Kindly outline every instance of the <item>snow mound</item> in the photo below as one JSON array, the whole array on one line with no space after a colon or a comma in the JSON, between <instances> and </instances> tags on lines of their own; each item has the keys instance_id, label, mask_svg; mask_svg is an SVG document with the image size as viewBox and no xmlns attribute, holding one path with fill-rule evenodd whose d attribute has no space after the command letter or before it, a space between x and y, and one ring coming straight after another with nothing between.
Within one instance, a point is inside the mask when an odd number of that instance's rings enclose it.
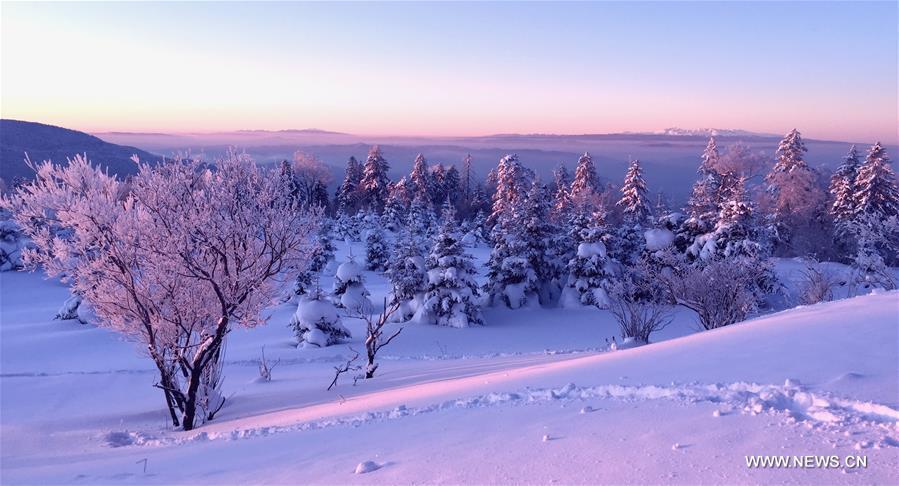
<instances>
[{"instance_id":1,"label":"snow mound","mask_svg":"<svg viewBox=\"0 0 899 486\"><path fill-rule=\"evenodd\" d=\"M675 237L674 233L666 229L652 229L643 233L646 241L646 248L650 251L658 251L669 247L674 241Z\"/></svg>"},{"instance_id":2,"label":"snow mound","mask_svg":"<svg viewBox=\"0 0 899 486\"><path fill-rule=\"evenodd\" d=\"M380 465L372 461L365 461L358 464L355 469L353 474L363 474L375 471L381 468Z\"/></svg>"},{"instance_id":3,"label":"snow mound","mask_svg":"<svg viewBox=\"0 0 899 486\"><path fill-rule=\"evenodd\" d=\"M338 268L336 273L336 277L345 282L347 282L359 279L362 273L362 267L353 260L349 260L341 264Z\"/></svg>"}]
</instances>

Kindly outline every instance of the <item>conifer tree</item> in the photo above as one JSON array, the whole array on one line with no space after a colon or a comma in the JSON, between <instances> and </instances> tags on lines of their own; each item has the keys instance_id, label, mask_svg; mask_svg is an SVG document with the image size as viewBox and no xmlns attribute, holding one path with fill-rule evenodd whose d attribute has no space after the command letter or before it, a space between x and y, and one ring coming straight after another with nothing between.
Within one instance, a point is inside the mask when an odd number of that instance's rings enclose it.
<instances>
[{"instance_id":1,"label":"conifer tree","mask_svg":"<svg viewBox=\"0 0 899 486\"><path fill-rule=\"evenodd\" d=\"M428 288L422 310L422 318L437 325L461 328L483 324L480 308L478 301L479 293L474 277L476 272L470 256L466 254L456 231L455 214L443 214L443 223L435 240L433 248L427 260Z\"/></svg>"},{"instance_id":2,"label":"conifer tree","mask_svg":"<svg viewBox=\"0 0 899 486\"><path fill-rule=\"evenodd\" d=\"M427 278L424 258L422 257L420 243L412 232L407 229L402 234L397 243L386 274L392 285L392 290L389 297L389 305L399 305L397 318L403 321L410 319L419 307L423 293L427 290Z\"/></svg>"},{"instance_id":3,"label":"conifer tree","mask_svg":"<svg viewBox=\"0 0 899 486\"><path fill-rule=\"evenodd\" d=\"M899 193L894 172L890 166L890 160L881 144L877 142L868 152L865 161L859 169L856 181L855 212L859 214L878 215L885 218L899 214Z\"/></svg>"},{"instance_id":4,"label":"conifer tree","mask_svg":"<svg viewBox=\"0 0 899 486\"><path fill-rule=\"evenodd\" d=\"M859 158L855 145L852 145L846 157L844 157L843 162L836 170L831 179L829 189L832 199L832 203L830 207L830 213L838 224L850 219L855 210L856 180L859 167Z\"/></svg>"},{"instance_id":5,"label":"conifer tree","mask_svg":"<svg viewBox=\"0 0 899 486\"><path fill-rule=\"evenodd\" d=\"M362 177L362 169L356 158L351 156L348 160L346 166L344 179L338 190L336 198L336 211L340 214L345 214L351 217L359 208L359 194Z\"/></svg>"},{"instance_id":6,"label":"conifer tree","mask_svg":"<svg viewBox=\"0 0 899 486\"><path fill-rule=\"evenodd\" d=\"M576 167L574 180L571 185L570 195L573 199L578 200L590 199L594 195L599 192L600 188L599 182L592 156L586 151L579 159Z\"/></svg>"},{"instance_id":7,"label":"conifer tree","mask_svg":"<svg viewBox=\"0 0 899 486\"><path fill-rule=\"evenodd\" d=\"M390 180L388 175L389 165L382 155L380 148L376 145L371 148L363 168L361 183L360 183L363 196L363 202L366 209L373 211L379 214L383 211L387 199Z\"/></svg>"},{"instance_id":8,"label":"conifer tree","mask_svg":"<svg viewBox=\"0 0 899 486\"><path fill-rule=\"evenodd\" d=\"M366 255L367 269L374 271L381 271L386 269L387 264L389 257L389 250L385 238L384 233L379 225L368 231L366 238Z\"/></svg>"},{"instance_id":9,"label":"conifer tree","mask_svg":"<svg viewBox=\"0 0 899 486\"><path fill-rule=\"evenodd\" d=\"M642 224L646 222L651 213L650 206L647 196L647 190L641 167L639 161L635 159L631 162L625 177L623 185L621 189L622 196L617 205L621 207L626 222L632 224Z\"/></svg>"}]
</instances>

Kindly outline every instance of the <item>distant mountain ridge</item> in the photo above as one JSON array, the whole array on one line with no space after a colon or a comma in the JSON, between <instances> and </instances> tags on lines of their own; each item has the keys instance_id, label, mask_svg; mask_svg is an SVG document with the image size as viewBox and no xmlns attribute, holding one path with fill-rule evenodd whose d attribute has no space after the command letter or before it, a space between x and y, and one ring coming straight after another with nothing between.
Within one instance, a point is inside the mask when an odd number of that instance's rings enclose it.
<instances>
[{"instance_id":1,"label":"distant mountain ridge","mask_svg":"<svg viewBox=\"0 0 899 486\"><path fill-rule=\"evenodd\" d=\"M24 161L26 154L34 163L49 159L56 163L64 163L66 158L84 152L92 162L106 168L111 174L125 176L136 173L137 168L131 157L136 154L143 161L163 160L162 157L134 147L113 144L89 134L56 126L32 122L8 119L0 119L0 177L8 183L20 178L29 179L34 176L32 171Z\"/></svg>"}]
</instances>

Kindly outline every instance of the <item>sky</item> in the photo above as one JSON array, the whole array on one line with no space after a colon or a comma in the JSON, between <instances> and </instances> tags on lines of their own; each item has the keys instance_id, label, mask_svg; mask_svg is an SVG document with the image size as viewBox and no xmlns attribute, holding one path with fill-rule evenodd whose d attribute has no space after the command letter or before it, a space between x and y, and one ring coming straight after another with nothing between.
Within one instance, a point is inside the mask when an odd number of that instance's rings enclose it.
<instances>
[{"instance_id":1,"label":"sky","mask_svg":"<svg viewBox=\"0 0 899 486\"><path fill-rule=\"evenodd\" d=\"M371 135L469 136L502 133L599 133L709 127L783 133L796 126L807 138L897 142L897 2L865 2L463 3L4 3L0 6L0 115L87 131L206 132L226 130L312 128Z\"/></svg>"}]
</instances>

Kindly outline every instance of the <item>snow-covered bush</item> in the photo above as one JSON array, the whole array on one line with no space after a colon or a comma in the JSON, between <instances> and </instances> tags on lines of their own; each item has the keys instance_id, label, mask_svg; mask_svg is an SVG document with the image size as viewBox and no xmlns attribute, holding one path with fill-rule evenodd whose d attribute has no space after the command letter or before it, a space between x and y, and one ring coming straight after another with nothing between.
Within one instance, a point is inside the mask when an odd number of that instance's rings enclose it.
<instances>
[{"instance_id":1,"label":"snow-covered bush","mask_svg":"<svg viewBox=\"0 0 899 486\"><path fill-rule=\"evenodd\" d=\"M640 297L652 292L651 288L646 287L648 280L641 277L632 279L629 274L615 283L610 290L610 295L608 308L618 323L621 336L625 343L632 341L636 345L648 344L652 333L663 329L673 320L668 306L651 298L647 299Z\"/></svg>"},{"instance_id":2,"label":"snow-covered bush","mask_svg":"<svg viewBox=\"0 0 899 486\"><path fill-rule=\"evenodd\" d=\"M368 231L366 238L366 261L368 270L379 271L386 269L387 263L389 256L389 251L387 243L385 239L384 233L379 226Z\"/></svg>"},{"instance_id":3,"label":"snow-covered bush","mask_svg":"<svg viewBox=\"0 0 899 486\"><path fill-rule=\"evenodd\" d=\"M307 296L301 298L296 311L288 324L295 332L299 345L306 347L324 347L339 343L343 340L350 337L350 333L343 325L336 306L325 298L320 289L316 289Z\"/></svg>"},{"instance_id":4,"label":"snow-covered bush","mask_svg":"<svg viewBox=\"0 0 899 486\"><path fill-rule=\"evenodd\" d=\"M333 297L334 303L340 307L345 308L353 312L361 311L365 312L371 309L372 304L368 297L370 293L365 287L362 273L362 269L351 256L350 259L339 266L334 277L333 292Z\"/></svg>"},{"instance_id":5,"label":"snow-covered bush","mask_svg":"<svg viewBox=\"0 0 899 486\"><path fill-rule=\"evenodd\" d=\"M454 229L454 218L444 218L444 222L435 240L434 246L427 260L428 290L425 296L424 303L415 318L434 324L460 328L483 324L480 308L478 287L474 279L475 271L471 256L467 255Z\"/></svg>"},{"instance_id":6,"label":"snow-covered bush","mask_svg":"<svg viewBox=\"0 0 899 486\"><path fill-rule=\"evenodd\" d=\"M802 279L799 285L798 294L799 302L805 305L809 305L833 300L833 289L838 283L835 275L816 260L814 259L807 259L805 263L806 267L801 273Z\"/></svg>"},{"instance_id":7,"label":"snow-covered bush","mask_svg":"<svg viewBox=\"0 0 899 486\"><path fill-rule=\"evenodd\" d=\"M696 312L698 316L701 327L707 330L722 327L742 321L762 304L764 293L762 286L769 277L769 267L763 260L747 258L731 258L691 264L681 261L678 266L659 273L659 278L675 302Z\"/></svg>"},{"instance_id":8,"label":"snow-covered bush","mask_svg":"<svg viewBox=\"0 0 899 486\"><path fill-rule=\"evenodd\" d=\"M11 219L10 211L0 210L0 271L20 270L24 264L22 256L23 250L31 246L30 240L22 233L21 229L15 221Z\"/></svg>"}]
</instances>

